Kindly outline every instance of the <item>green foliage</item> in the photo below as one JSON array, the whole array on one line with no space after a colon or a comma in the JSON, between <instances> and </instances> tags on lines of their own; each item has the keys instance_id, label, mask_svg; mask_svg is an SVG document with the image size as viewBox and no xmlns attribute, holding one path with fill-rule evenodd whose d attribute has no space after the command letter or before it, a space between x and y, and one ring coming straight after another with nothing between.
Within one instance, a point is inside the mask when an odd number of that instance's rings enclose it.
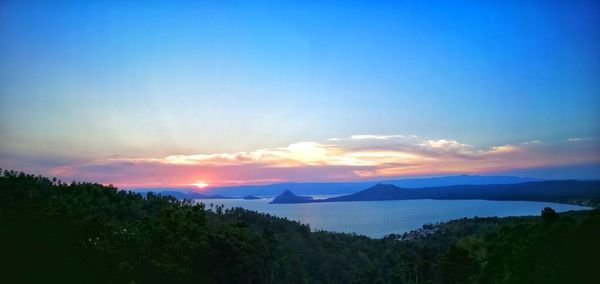
<instances>
[{"instance_id":1,"label":"green foliage","mask_svg":"<svg viewBox=\"0 0 600 284\"><path fill-rule=\"evenodd\" d=\"M479 265L476 261L475 258L470 255L469 251L453 244L443 256L440 261L440 275L443 282L451 284L456 283L465 283L472 282L471 278L476 275L479 269Z\"/></svg>"},{"instance_id":2,"label":"green foliage","mask_svg":"<svg viewBox=\"0 0 600 284\"><path fill-rule=\"evenodd\" d=\"M354 281L389 282L397 257L397 240L375 240L360 236L325 232L312 232L308 226L288 220L237 208L225 210L222 206L216 206L213 213L202 205L150 193L146 196L119 190L113 187L87 183L67 183L6 170L0 178L0 241L2 245L3 275L13 283L65 282L122 283L347 283Z\"/></svg>"},{"instance_id":3,"label":"green foliage","mask_svg":"<svg viewBox=\"0 0 600 284\"><path fill-rule=\"evenodd\" d=\"M547 225L551 225L559 219L559 218L558 214L551 208L547 207L543 209L541 214L542 222Z\"/></svg>"},{"instance_id":4,"label":"green foliage","mask_svg":"<svg viewBox=\"0 0 600 284\"><path fill-rule=\"evenodd\" d=\"M600 252L600 246L595 238L600 235L600 219L594 211L579 223L573 217L555 215L544 210L542 222L534 225L505 227L498 233L490 235L487 239L489 255L482 277L496 283L595 283L596 260Z\"/></svg>"},{"instance_id":5,"label":"green foliage","mask_svg":"<svg viewBox=\"0 0 600 284\"><path fill-rule=\"evenodd\" d=\"M551 209L544 209L541 217L463 219L435 225L425 225L422 229L401 235L390 235L382 239L371 239L363 236L310 230L309 226L285 219L239 208L225 209L221 206L211 206L208 210L202 205L150 193L145 196L98 184L84 183L67 184L57 180L5 170L0 176L0 254L3 283L540 283L592 283L591 276L595 275L595 259L600 253L599 243L595 238L600 235L600 214L598 210L581 213L558 214Z\"/></svg>"}]
</instances>

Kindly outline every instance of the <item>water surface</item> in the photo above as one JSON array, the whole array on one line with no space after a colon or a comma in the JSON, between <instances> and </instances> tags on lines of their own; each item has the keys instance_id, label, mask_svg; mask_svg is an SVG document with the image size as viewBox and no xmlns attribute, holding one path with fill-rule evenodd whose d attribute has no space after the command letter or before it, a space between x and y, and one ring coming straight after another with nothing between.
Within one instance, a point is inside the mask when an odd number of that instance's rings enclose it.
<instances>
[{"instance_id":1,"label":"water surface","mask_svg":"<svg viewBox=\"0 0 600 284\"><path fill-rule=\"evenodd\" d=\"M208 209L210 203L223 205L227 208L238 207L279 216L309 224L312 229L351 233L355 233L377 238L392 233L402 233L417 229L426 224L440 222L467 217L493 217L539 215L543 207L550 207L558 212L589 209L588 207L573 205L542 202L518 201L455 200L401 200L350 202L314 203L294 204L269 204L272 198L255 200L227 199L195 200L207 204Z\"/></svg>"}]
</instances>

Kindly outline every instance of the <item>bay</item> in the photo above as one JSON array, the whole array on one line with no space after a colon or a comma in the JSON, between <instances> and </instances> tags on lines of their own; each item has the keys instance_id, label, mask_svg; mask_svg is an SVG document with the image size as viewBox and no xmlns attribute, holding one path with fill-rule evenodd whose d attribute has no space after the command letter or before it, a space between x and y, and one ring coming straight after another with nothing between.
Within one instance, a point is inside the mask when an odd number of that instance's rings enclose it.
<instances>
[{"instance_id":1,"label":"bay","mask_svg":"<svg viewBox=\"0 0 600 284\"><path fill-rule=\"evenodd\" d=\"M287 204L269 204L271 198L254 200L234 199L215 199L205 200L199 199L195 201L205 203L209 209L211 202L215 207L218 203L226 208L239 207L286 218L310 225L312 230L324 230L337 232L354 233L375 238L379 238L392 233L400 234L417 229L426 224L448 221L453 219L479 217L494 217L539 215L543 208L550 207L558 212L590 209L583 206L542 202L520 201L455 200L402 200L322 203Z\"/></svg>"}]
</instances>

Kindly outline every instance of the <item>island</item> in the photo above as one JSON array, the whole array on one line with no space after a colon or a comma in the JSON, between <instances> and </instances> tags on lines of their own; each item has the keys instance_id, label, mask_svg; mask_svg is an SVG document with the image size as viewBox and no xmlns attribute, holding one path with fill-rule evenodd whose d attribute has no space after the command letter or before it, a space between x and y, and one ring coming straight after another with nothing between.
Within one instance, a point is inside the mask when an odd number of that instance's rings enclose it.
<instances>
[{"instance_id":1,"label":"island","mask_svg":"<svg viewBox=\"0 0 600 284\"><path fill-rule=\"evenodd\" d=\"M275 198L269 203L276 204L280 204L301 203L305 203L317 201L311 197L307 196L299 196L294 194L290 191L289 190L285 190L284 192Z\"/></svg>"},{"instance_id":2,"label":"island","mask_svg":"<svg viewBox=\"0 0 600 284\"><path fill-rule=\"evenodd\" d=\"M245 196L241 199L248 200L254 200L261 199L263 198L252 195L248 195L246 196Z\"/></svg>"}]
</instances>

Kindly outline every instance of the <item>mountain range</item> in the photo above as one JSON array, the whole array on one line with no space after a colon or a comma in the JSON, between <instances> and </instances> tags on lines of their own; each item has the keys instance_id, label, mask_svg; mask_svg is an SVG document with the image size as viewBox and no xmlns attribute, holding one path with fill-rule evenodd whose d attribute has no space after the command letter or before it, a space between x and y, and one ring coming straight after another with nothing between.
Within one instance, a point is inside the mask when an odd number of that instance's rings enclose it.
<instances>
[{"instance_id":1,"label":"mountain range","mask_svg":"<svg viewBox=\"0 0 600 284\"><path fill-rule=\"evenodd\" d=\"M450 176L421 178L399 179L372 181L350 182L299 183L280 183L264 185L248 185L210 188L203 191L202 194L211 195L238 196L253 195L267 197L275 197L285 190L289 190L295 192L305 195L332 195L351 194L380 183L393 185L405 188L416 188L435 187L457 185L473 185L496 184L513 184L541 180L527 177L503 176L458 175Z\"/></svg>"},{"instance_id":2,"label":"mountain range","mask_svg":"<svg viewBox=\"0 0 600 284\"><path fill-rule=\"evenodd\" d=\"M155 194L166 195L172 196L180 200L187 199L230 199L243 198L241 197L235 197L219 195L209 195L191 191L184 191L168 190L158 191L150 190L148 191L136 191L136 192L144 195L144 196L151 192ZM255 199L254 196L245 196L244 199Z\"/></svg>"},{"instance_id":3,"label":"mountain range","mask_svg":"<svg viewBox=\"0 0 600 284\"><path fill-rule=\"evenodd\" d=\"M595 205L600 204L600 181L593 181L563 180L559 181L550 181L528 182L513 184L466 185L419 188L403 188L390 184L377 184L364 190L352 194L324 199L311 199L301 196L297 196L287 190L271 202L273 203L297 203L320 202L365 201L390 200L429 199L467 199L502 200L540 201L589 205Z\"/></svg>"}]
</instances>

